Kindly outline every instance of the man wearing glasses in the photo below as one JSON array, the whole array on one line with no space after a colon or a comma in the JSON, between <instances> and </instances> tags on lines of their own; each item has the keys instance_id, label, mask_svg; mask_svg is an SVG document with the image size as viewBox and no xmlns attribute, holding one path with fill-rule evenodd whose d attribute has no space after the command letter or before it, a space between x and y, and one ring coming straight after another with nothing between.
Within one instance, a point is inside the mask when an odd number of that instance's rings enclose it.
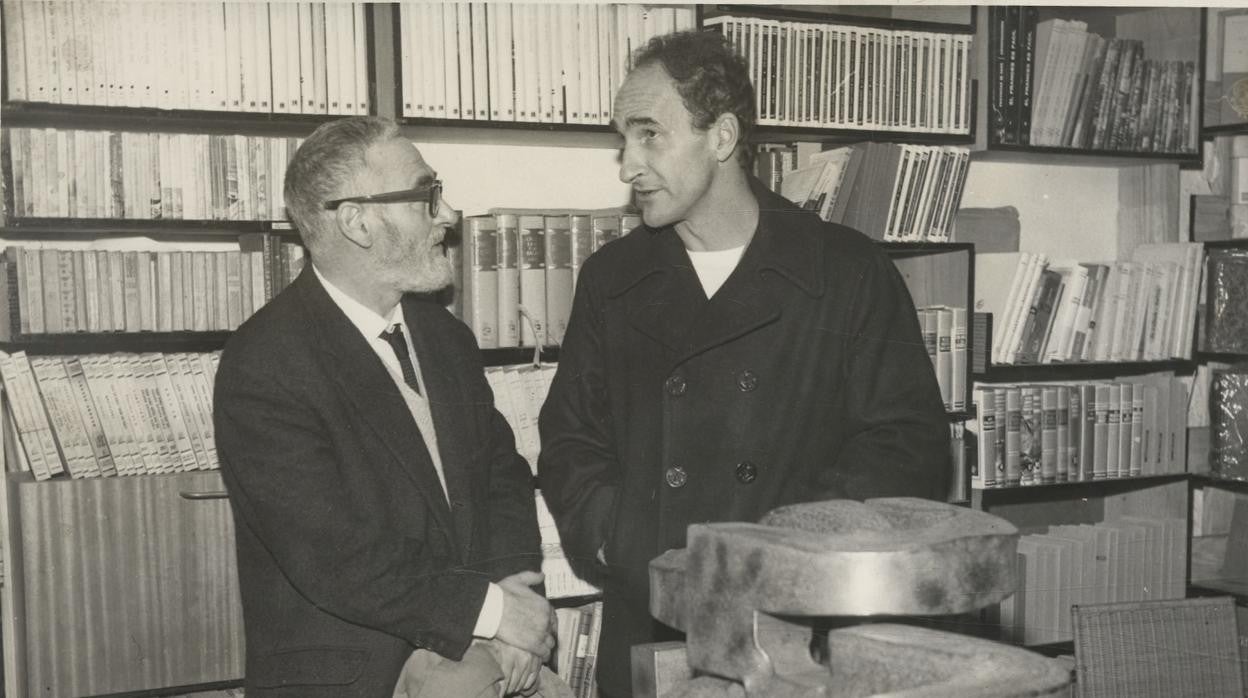
<instances>
[{"instance_id":1,"label":"man wearing glasses","mask_svg":"<svg viewBox=\"0 0 1248 698\"><path fill-rule=\"evenodd\" d=\"M540 583L540 550L530 470L515 450L512 434L494 406L471 332L427 296L451 283L452 271L441 242L457 215L444 200L436 173L390 120L357 116L322 125L301 145L288 167L284 197L312 262L287 289L242 325L224 349L215 385L215 425L223 475L233 508L247 650L245 684L249 696L477 696L532 692L554 642L552 609L530 586Z\"/></svg>"}]
</instances>

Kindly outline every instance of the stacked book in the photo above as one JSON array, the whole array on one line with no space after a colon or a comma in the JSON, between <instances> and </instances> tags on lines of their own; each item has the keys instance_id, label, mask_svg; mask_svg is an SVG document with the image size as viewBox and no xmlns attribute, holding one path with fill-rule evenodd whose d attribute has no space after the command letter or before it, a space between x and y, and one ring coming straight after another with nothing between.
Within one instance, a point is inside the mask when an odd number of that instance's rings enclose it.
<instances>
[{"instance_id":1,"label":"stacked book","mask_svg":"<svg viewBox=\"0 0 1248 698\"><path fill-rule=\"evenodd\" d=\"M961 134L970 134L970 55L972 35L783 21L751 17L719 16L704 20L703 25L719 29L748 63L756 97L756 112L759 125Z\"/></svg>"},{"instance_id":2,"label":"stacked book","mask_svg":"<svg viewBox=\"0 0 1248 698\"><path fill-rule=\"evenodd\" d=\"M4 3L6 77L9 100L63 104L276 113L369 114L368 33L365 3L331 2L193 2L189 3L57 1L18 0Z\"/></svg>"},{"instance_id":3,"label":"stacked book","mask_svg":"<svg viewBox=\"0 0 1248 698\"><path fill-rule=\"evenodd\" d=\"M595 601L576 607L556 608L558 628L554 661L558 676L566 682L575 698L593 698L597 696L596 661L602 622L602 601Z\"/></svg>"},{"instance_id":4,"label":"stacked book","mask_svg":"<svg viewBox=\"0 0 1248 698\"><path fill-rule=\"evenodd\" d=\"M517 450L528 463L534 476L536 476L540 441L538 430L538 417L555 373L554 365L539 365L492 367L486 369L486 377L493 393L495 407L504 418L513 433ZM570 563L563 550L556 524L540 491L535 494L543 556L542 571L545 576L546 595L550 598L561 598L587 596L599 593L599 588L584 578Z\"/></svg>"},{"instance_id":5,"label":"stacked book","mask_svg":"<svg viewBox=\"0 0 1248 698\"><path fill-rule=\"evenodd\" d=\"M1035 485L1181 473L1185 471L1188 390L1180 379L1166 372L1113 381L1091 381L1067 383L976 384L973 389L975 416L966 426L975 436L977 447L971 475L972 486L978 489Z\"/></svg>"},{"instance_id":6,"label":"stacked book","mask_svg":"<svg viewBox=\"0 0 1248 698\"><path fill-rule=\"evenodd\" d=\"M16 463L21 470L31 472L35 479L101 477L213 469L218 467L212 420L212 387L219 356L215 353L127 354L29 357L20 350L11 354L0 352L0 374L9 405L10 433L17 434Z\"/></svg>"},{"instance_id":7,"label":"stacked book","mask_svg":"<svg viewBox=\"0 0 1248 698\"><path fill-rule=\"evenodd\" d=\"M4 172L5 210L8 217L43 217L220 220L284 220L283 184L286 168L302 139L252 136L94 131L27 128L10 128L3 131L3 161L10 165Z\"/></svg>"},{"instance_id":8,"label":"stacked book","mask_svg":"<svg viewBox=\"0 0 1248 698\"><path fill-rule=\"evenodd\" d=\"M1039 21L1039 7L998 6L989 8L989 121L996 143L1149 152L1197 152L1195 98L1199 88L1194 60L1159 60L1145 55L1146 46L1151 52L1161 43L1134 38L1104 37L1089 31L1086 22L1056 18Z\"/></svg>"},{"instance_id":9,"label":"stacked book","mask_svg":"<svg viewBox=\"0 0 1248 698\"><path fill-rule=\"evenodd\" d=\"M555 366L550 364L539 365L491 367L485 370L487 380L493 392L496 408L503 416L512 430L515 437L517 450L529 464L533 475L537 476L537 459L541 448L537 420L555 373Z\"/></svg>"},{"instance_id":10,"label":"stacked book","mask_svg":"<svg viewBox=\"0 0 1248 698\"><path fill-rule=\"evenodd\" d=\"M970 163L969 149L957 146L930 146L869 142L811 153L804 162L779 176L779 192L795 204L817 213L822 219L851 226L878 241L948 241L956 213L959 207Z\"/></svg>"},{"instance_id":11,"label":"stacked book","mask_svg":"<svg viewBox=\"0 0 1248 698\"><path fill-rule=\"evenodd\" d=\"M300 245L266 233L241 234L239 251L180 250L172 251L97 249L64 249L10 246L0 256L0 290L7 301L0 305L0 342L33 335L81 333L210 331L234 329L283 289L301 271L305 253Z\"/></svg>"},{"instance_id":12,"label":"stacked book","mask_svg":"<svg viewBox=\"0 0 1248 698\"><path fill-rule=\"evenodd\" d=\"M1195 312L1199 298L1204 252L1202 243L1148 243L1135 246L1131 260L1106 263L1082 263L1071 260L1050 260L1047 255L1027 252L989 253L976 255L975 276L976 310L993 313L992 361L995 365L1081 361L1141 361L1191 357Z\"/></svg>"},{"instance_id":13,"label":"stacked book","mask_svg":"<svg viewBox=\"0 0 1248 698\"><path fill-rule=\"evenodd\" d=\"M641 4L461 2L399 3L402 116L426 118L585 124L609 124L611 101L631 64L631 55L654 36L694 28L694 9L690 6L653 6Z\"/></svg>"},{"instance_id":14,"label":"stacked book","mask_svg":"<svg viewBox=\"0 0 1248 698\"><path fill-rule=\"evenodd\" d=\"M641 224L640 216L617 209L594 210L497 208L489 214L464 218L462 229L461 317L472 329L481 348L559 345L566 333L575 284L585 260L599 248Z\"/></svg>"},{"instance_id":15,"label":"stacked book","mask_svg":"<svg viewBox=\"0 0 1248 698\"><path fill-rule=\"evenodd\" d=\"M960 412L966 409L966 387L968 383L967 364L967 321L965 308L942 306L928 306L917 309L924 344L933 365L945 409L952 412Z\"/></svg>"},{"instance_id":16,"label":"stacked book","mask_svg":"<svg viewBox=\"0 0 1248 698\"><path fill-rule=\"evenodd\" d=\"M1154 518L1125 516L1120 519L1093 524L1050 526L1045 533L1021 536L1018 543L1018 591L989 612L989 619L1000 626L1002 641L1030 645L1069 641L1073 638L1071 605L1151 601L1186 597L1187 535L1186 521L1181 518Z\"/></svg>"}]
</instances>

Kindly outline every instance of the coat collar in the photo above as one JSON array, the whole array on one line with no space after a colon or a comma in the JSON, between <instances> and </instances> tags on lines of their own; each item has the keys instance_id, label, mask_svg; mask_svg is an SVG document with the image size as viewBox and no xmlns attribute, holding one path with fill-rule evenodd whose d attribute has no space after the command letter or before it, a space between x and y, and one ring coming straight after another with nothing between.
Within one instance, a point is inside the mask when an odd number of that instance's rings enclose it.
<instances>
[{"instance_id":1,"label":"coat collar","mask_svg":"<svg viewBox=\"0 0 1248 698\"><path fill-rule=\"evenodd\" d=\"M780 279L814 298L823 295L825 288L820 269L825 234L818 219L769 191L751 177L751 193L759 201L759 225L736 269L712 299L706 299L682 242L670 225L656 230L642 225L619 250L624 257L612 265L618 272L608 285L609 297L626 296L631 322L641 331L676 352L683 359L733 339L779 318L783 308L771 278Z\"/></svg>"},{"instance_id":2,"label":"coat collar","mask_svg":"<svg viewBox=\"0 0 1248 698\"><path fill-rule=\"evenodd\" d=\"M759 203L759 224L740 264L751 262L757 270L771 269L812 297L822 296L825 287L820 268L823 243L822 237L827 234L818 218L812 213L799 208L781 196L769 190L756 178L751 176L749 180L751 193ZM669 269L673 263L689 264L688 257L683 251L683 246L671 225L656 229L643 224L632 234L644 241L630 246L629 253L608 288L608 295L613 297L621 295L646 277Z\"/></svg>"},{"instance_id":3,"label":"coat collar","mask_svg":"<svg viewBox=\"0 0 1248 698\"><path fill-rule=\"evenodd\" d=\"M292 290L300 296L300 306L307 311L317 346L326 358L330 376L358 413L374 430L378 440L387 447L403 472L412 479L440 526L446 530L448 541L464 540L455 535L450 508L425 443L414 423L406 404L385 367L356 327L333 301L308 265L292 284ZM451 466L447 444L452 441L444 412L438 405L439 399L448 394L444 374L431 364L437 360L428 351L427 340L416 339L422 332L412 332L418 357L421 363L435 428L447 438L439 440L439 448L447 478L448 495L454 500L463 484L456 479L453 487L451 474L462 470ZM408 314L405 300L405 319L411 329L419 320Z\"/></svg>"}]
</instances>

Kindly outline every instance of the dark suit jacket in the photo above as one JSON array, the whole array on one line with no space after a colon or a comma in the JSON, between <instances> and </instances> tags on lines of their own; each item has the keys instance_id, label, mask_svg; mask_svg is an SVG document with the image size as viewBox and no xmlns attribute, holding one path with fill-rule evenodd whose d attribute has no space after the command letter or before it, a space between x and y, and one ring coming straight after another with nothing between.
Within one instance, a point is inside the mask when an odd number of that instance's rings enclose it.
<instances>
[{"instance_id":1,"label":"dark suit jacket","mask_svg":"<svg viewBox=\"0 0 1248 698\"><path fill-rule=\"evenodd\" d=\"M628 645L664 638L648 619L648 561L665 550L684 546L688 524L712 521L754 521L775 506L810 500L908 495L940 499L949 480L949 427L931 364L922 341L914 305L897 268L868 238L851 229L827 223L756 185L761 217L754 237L723 287L708 301L680 239L670 227L656 230L643 226L595 253L583 266L555 380L541 414L540 480L569 556L588 562L604 542L608 569L598 677L610 696L625 694L629 682Z\"/></svg>"},{"instance_id":2,"label":"dark suit jacket","mask_svg":"<svg viewBox=\"0 0 1248 698\"><path fill-rule=\"evenodd\" d=\"M390 696L402 665L415 646L458 660L466 649L489 582L524 569L541 568L531 472L516 450L510 429L495 408L471 331L438 305L410 296L403 303L429 398L449 493L445 498L427 450L401 395L376 355L308 267L292 285L245 323L226 344L215 383L215 426L222 471L234 513L247 650L245 687L249 695L330 696Z\"/></svg>"}]
</instances>

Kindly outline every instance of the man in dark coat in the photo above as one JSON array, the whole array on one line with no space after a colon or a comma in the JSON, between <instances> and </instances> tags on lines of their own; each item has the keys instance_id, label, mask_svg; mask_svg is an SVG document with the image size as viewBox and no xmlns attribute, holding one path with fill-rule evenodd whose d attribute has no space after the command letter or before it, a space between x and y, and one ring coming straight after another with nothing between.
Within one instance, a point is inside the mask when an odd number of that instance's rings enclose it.
<instances>
[{"instance_id":1,"label":"man in dark coat","mask_svg":"<svg viewBox=\"0 0 1248 698\"><path fill-rule=\"evenodd\" d=\"M582 270L556 377L541 414L540 482L570 556L605 564L604 617L598 663L603 696L630 695L629 646L674 635L649 617L647 565L658 553L684 546L689 523L755 519L778 505L821 499L896 496L944 497L949 476L949 427L912 301L894 265L868 238L853 230L825 223L764 188L746 173L755 102L746 67L717 33L688 33L656 38L641 52L615 100L614 123L624 139L619 177L631 185L645 224L592 256Z\"/></svg>"},{"instance_id":2,"label":"man in dark coat","mask_svg":"<svg viewBox=\"0 0 1248 698\"><path fill-rule=\"evenodd\" d=\"M489 696L498 695L497 678L507 693L533 690L538 671L553 645L553 614L547 601L528 587L540 583L540 548L531 475L493 401L471 332L443 308L423 296L448 284L452 274L440 242L457 215L441 197L441 183L412 143L401 138L393 121L364 116L325 124L307 139L289 164L284 193L311 260L294 283L244 324L225 346L215 384L215 423L222 470L235 518L247 652L245 684L248 696L361 697L479 695L463 686L481 677Z\"/></svg>"}]
</instances>

